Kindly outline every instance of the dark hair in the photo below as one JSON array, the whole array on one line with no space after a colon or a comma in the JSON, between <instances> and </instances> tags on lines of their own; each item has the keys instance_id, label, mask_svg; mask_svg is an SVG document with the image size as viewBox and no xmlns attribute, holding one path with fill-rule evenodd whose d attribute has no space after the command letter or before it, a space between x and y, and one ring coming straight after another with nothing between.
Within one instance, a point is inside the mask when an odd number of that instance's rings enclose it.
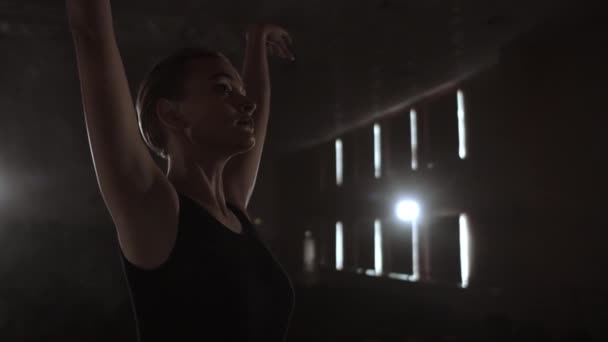
<instances>
[{"instance_id":1,"label":"dark hair","mask_svg":"<svg viewBox=\"0 0 608 342\"><path fill-rule=\"evenodd\" d=\"M155 153L163 159L167 159L168 155L167 146L167 136L157 115L156 110L157 101L161 98L166 98L172 100L178 100L183 96L184 90L184 86L188 73L188 65L191 60L202 58L220 58L222 55L218 52L205 47L189 47L181 49L157 63L148 73L141 82L136 101L136 109L139 127L142 137L148 147Z\"/></svg>"}]
</instances>

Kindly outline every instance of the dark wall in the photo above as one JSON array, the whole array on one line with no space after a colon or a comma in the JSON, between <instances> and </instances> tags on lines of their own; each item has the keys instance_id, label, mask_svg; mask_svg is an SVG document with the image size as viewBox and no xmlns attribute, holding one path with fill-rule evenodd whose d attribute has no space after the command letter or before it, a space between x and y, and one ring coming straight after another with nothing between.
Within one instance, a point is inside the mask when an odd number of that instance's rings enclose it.
<instances>
[{"instance_id":1,"label":"dark wall","mask_svg":"<svg viewBox=\"0 0 608 342\"><path fill-rule=\"evenodd\" d=\"M602 213L604 204L602 197L606 190L606 155L603 151L606 107L604 85L607 76L605 38L606 25L598 18L591 16L577 17L555 19L555 21L514 42L503 51L499 65L466 82L468 112L470 116L471 156L467 185L473 196L476 246L475 285L511 288L526 297L538 314L564 321L584 321L599 314L605 315L606 292L604 271L608 258L604 245L607 235Z\"/></svg>"},{"instance_id":2,"label":"dark wall","mask_svg":"<svg viewBox=\"0 0 608 342\"><path fill-rule=\"evenodd\" d=\"M428 197L435 211L450 210L469 213L472 223L474 255L471 289L493 289L511 299L495 309L514 318L539 320L549 329L564 330L578 328L600 334L608 297L605 287L608 252L604 247L607 235L602 198L606 190L605 116L607 103L604 84L607 76L606 24L589 9L584 13L573 13L568 17L560 17L535 28L503 49L499 63L457 86L465 91L469 157L459 162L453 144L455 128L446 130L447 123L437 113L448 111L451 100L455 108L455 88L427 99L413 106L420 108L422 139L428 139L428 148L423 149L424 168L416 179L407 169L408 164L403 155L393 159L392 166L403 169L387 173L382 181L356 180L363 167L346 177L344 189L323 190L315 180L322 175L333 183L333 142L285 159L280 172L281 186L291 189L282 193L279 205L283 223L296 222L289 234L292 244L286 259L295 275L299 270L304 222L309 222L316 215L322 218L317 225L325 259L330 268L333 264L333 225L337 217L350 221L381 209L382 201L365 200L382 191L387 195L395 189L390 184L430 190ZM369 154L370 147L359 144L345 145L361 132L344 134L345 148L345 171ZM389 141L388 152L405 147ZM345 240L347 251L357 254L356 249ZM399 122L387 117L384 122ZM427 168L427 162L433 162L433 168ZM346 255L346 263L355 261ZM402 138L410 139L406 130ZM298 184L289 185L294 178ZM392 131L390 141L395 141Z\"/></svg>"}]
</instances>

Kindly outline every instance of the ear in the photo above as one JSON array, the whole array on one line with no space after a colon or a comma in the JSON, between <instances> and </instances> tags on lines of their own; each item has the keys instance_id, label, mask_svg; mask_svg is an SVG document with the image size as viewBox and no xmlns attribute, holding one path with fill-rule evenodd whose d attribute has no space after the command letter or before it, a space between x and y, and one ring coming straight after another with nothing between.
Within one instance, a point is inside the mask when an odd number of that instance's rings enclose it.
<instances>
[{"instance_id":1,"label":"ear","mask_svg":"<svg viewBox=\"0 0 608 342\"><path fill-rule=\"evenodd\" d=\"M179 112L177 103L168 99L164 98L159 98L156 103L156 114L160 121L171 130L178 130L182 129L186 127L186 123L182 118Z\"/></svg>"}]
</instances>

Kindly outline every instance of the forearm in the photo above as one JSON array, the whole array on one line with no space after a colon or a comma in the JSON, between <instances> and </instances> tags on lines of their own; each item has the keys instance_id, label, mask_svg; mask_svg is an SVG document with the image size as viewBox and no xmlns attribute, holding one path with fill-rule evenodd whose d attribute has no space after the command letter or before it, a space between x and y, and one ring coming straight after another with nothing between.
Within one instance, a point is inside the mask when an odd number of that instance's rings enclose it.
<instances>
[{"instance_id":1,"label":"forearm","mask_svg":"<svg viewBox=\"0 0 608 342\"><path fill-rule=\"evenodd\" d=\"M120 53L115 40L112 24L110 0L67 0L67 10L74 42L83 103L86 115L89 120L97 121L90 116L98 116L102 120L112 120L106 115L124 115L128 114L128 118L119 119L129 121L128 125L137 128L136 123L130 122L137 119L130 114L134 112L133 104Z\"/></svg>"},{"instance_id":2,"label":"forearm","mask_svg":"<svg viewBox=\"0 0 608 342\"><path fill-rule=\"evenodd\" d=\"M73 37L76 43L93 39L97 40L102 39L114 39L113 23L112 18L110 0L66 0L66 6L69 24Z\"/></svg>"},{"instance_id":3,"label":"forearm","mask_svg":"<svg viewBox=\"0 0 608 342\"><path fill-rule=\"evenodd\" d=\"M85 122L95 168L102 191L111 191L108 184L115 184L124 179L138 179L145 183L151 178L142 176L151 164L147 149L140 137L137 118L123 64L113 31L110 4L108 0L67 0L67 10L74 42Z\"/></svg>"},{"instance_id":4,"label":"forearm","mask_svg":"<svg viewBox=\"0 0 608 342\"><path fill-rule=\"evenodd\" d=\"M254 114L254 119L256 122L256 126L263 125L266 123L270 105L271 85L269 72L268 57L266 46L266 42L267 38L261 30L254 28L249 31L245 52L242 74L243 80L248 97L256 103L257 108Z\"/></svg>"},{"instance_id":5,"label":"forearm","mask_svg":"<svg viewBox=\"0 0 608 342\"><path fill-rule=\"evenodd\" d=\"M243 69L241 73L248 97L257 104L253 117L255 124L255 147L247 153L235 156L227 166L225 172L225 184L229 184L229 192L232 199L235 203L240 203L242 207L246 208L251 197L255 185L261 159L267 129L270 106L271 89L268 60L268 55L275 55L293 60L295 58L291 52L287 43L291 44L291 38L287 32L279 26L271 24L257 24L248 30Z\"/></svg>"}]
</instances>

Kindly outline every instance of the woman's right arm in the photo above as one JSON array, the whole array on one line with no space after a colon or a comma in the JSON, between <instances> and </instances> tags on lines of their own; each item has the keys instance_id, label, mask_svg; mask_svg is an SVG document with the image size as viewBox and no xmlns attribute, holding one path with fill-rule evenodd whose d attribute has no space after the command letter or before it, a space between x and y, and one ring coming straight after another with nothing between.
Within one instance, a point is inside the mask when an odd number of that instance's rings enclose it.
<instances>
[{"instance_id":1,"label":"woman's right arm","mask_svg":"<svg viewBox=\"0 0 608 342\"><path fill-rule=\"evenodd\" d=\"M99 184L104 195L114 186L124 183L135 184L144 188L149 185L154 168L158 169L139 134L138 124L133 102L112 25L111 9L109 0L67 0L68 15L76 52L82 99L86 125L92 155Z\"/></svg>"},{"instance_id":2,"label":"woman's right arm","mask_svg":"<svg viewBox=\"0 0 608 342\"><path fill-rule=\"evenodd\" d=\"M66 0L69 21L75 47L86 126L98 184L106 205L115 223L122 242L132 246L142 238L135 226L149 226L147 221L152 219L149 214L157 207L167 208L169 189L165 176L155 163L140 135L134 106L123 65L114 34L110 4L109 0Z\"/></svg>"}]
</instances>

